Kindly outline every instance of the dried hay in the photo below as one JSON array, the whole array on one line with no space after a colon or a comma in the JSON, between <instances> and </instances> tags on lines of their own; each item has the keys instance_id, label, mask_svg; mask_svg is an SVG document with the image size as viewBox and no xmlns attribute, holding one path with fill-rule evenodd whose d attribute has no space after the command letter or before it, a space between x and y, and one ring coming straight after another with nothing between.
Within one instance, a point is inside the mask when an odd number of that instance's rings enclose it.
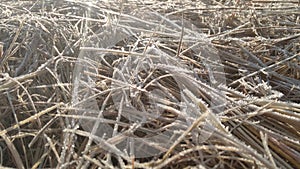
<instances>
[{"instance_id":1,"label":"dried hay","mask_svg":"<svg viewBox=\"0 0 300 169\"><path fill-rule=\"evenodd\" d=\"M0 100L0 167L35 168L220 168L300 168L300 114L300 1L254 0L199 1L195 2L184 0L180 2L170 1L79 1L75 0L53 1L18 1L2 0L0 6ZM144 147L131 148L137 145L132 136L142 138L163 133L160 141L143 139L139 144ZM114 130L103 135L101 124L106 124ZM116 145L126 141L125 148ZM149 151L157 149L159 153L154 154Z\"/></svg>"}]
</instances>

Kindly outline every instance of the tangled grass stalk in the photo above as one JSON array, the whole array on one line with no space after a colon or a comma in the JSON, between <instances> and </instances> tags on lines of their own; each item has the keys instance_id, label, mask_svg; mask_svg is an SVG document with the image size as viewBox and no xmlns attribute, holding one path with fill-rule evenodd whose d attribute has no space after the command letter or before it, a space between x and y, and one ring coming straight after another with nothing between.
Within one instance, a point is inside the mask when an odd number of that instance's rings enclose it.
<instances>
[{"instance_id":1,"label":"tangled grass stalk","mask_svg":"<svg viewBox=\"0 0 300 169\"><path fill-rule=\"evenodd\" d=\"M295 0L280 1L232 0L197 1L183 0L179 2L150 0L144 1L100 1L96 0L80 1L74 0L52 1L17 1L1 0L0 8L0 167L5 168L300 168L300 135L300 66L300 37L299 2Z\"/></svg>"}]
</instances>

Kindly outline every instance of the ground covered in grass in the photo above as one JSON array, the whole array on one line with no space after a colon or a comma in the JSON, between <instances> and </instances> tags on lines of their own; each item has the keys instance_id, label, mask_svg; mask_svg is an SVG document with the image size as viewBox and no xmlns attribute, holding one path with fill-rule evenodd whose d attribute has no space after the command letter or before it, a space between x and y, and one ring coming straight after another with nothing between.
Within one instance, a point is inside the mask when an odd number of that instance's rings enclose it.
<instances>
[{"instance_id":1,"label":"ground covered in grass","mask_svg":"<svg viewBox=\"0 0 300 169\"><path fill-rule=\"evenodd\" d=\"M0 0L0 168L9 168L300 168L300 0L216 0L148 1L128 0L112 1L90 0L85 1L75 0Z\"/></svg>"}]
</instances>

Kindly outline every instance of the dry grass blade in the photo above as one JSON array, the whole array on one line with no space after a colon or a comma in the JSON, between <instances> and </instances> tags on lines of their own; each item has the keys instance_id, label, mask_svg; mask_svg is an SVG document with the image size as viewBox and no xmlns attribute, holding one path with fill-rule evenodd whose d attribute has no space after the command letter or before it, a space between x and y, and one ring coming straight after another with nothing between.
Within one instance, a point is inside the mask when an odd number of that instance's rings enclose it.
<instances>
[{"instance_id":1,"label":"dry grass blade","mask_svg":"<svg viewBox=\"0 0 300 169\"><path fill-rule=\"evenodd\" d=\"M300 0L201 0L161 1L155 0L137 1L102 0L26 1L1 0L0 9L0 168L245 168L300 168L300 114L300 25L299 13Z\"/></svg>"},{"instance_id":2,"label":"dry grass blade","mask_svg":"<svg viewBox=\"0 0 300 169\"><path fill-rule=\"evenodd\" d=\"M1 131L0 134L1 135L5 134L13 130L21 127L26 124L36 120L41 116L45 114L50 112L51 111L64 105L63 103L59 103L61 104L57 104L42 111L26 119L21 121L14 125Z\"/></svg>"},{"instance_id":3,"label":"dry grass blade","mask_svg":"<svg viewBox=\"0 0 300 169\"><path fill-rule=\"evenodd\" d=\"M5 142L12 155L14 159L15 165L16 163L17 168L24 169L25 169L24 164L23 164L20 156L18 151L10 139L6 134L2 134L1 136Z\"/></svg>"}]
</instances>

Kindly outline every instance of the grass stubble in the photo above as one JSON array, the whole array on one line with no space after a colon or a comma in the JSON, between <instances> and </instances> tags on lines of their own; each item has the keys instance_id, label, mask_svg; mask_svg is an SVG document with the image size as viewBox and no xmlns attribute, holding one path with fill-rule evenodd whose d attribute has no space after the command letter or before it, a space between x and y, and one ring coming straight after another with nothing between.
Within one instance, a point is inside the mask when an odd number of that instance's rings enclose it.
<instances>
[{"instance_id":1,"label":"grass stubble","mask_svg":"<svg viewBox=\"0 0 300 169\"><path fill-rule=\"evenodd\" d=\"M278 1L268 0L184 1L80 1L74 0L52 1L19 1L1 0L0 7L0 100L0 164L2 168L149 168L300 168L300 96L300 2L296 0ZM125 137L117 134L117 130L142 137L148 132L166 130L171 126L181 135L166 149L160 145L148 144L152 148L164 150L161 154L149 157L138 158L117 148L116 144ZM102 116L79 114L76 106L72 105L74 86L74 69L79 62L98 67L95 72L84 71L85 75L97 79L93 87L89 86L78 92L96 91L95 95ZM164 110L162 117L142 126L137 123L129 124L125 114L133 112L121 106L128 96L117 93L122 97L119 105L113 105L115 91L129 91L133 88L142 95L131 97L130 101L144 117L153 117L145 109L152 110L146 95L157 88L164 92L164 98L157 98L157 106ZM104 139L96 133L94 125L88 130L81 121L98 119L106 120L115 130L111 139ZM119 26L128 32L139 31L145 34L135 34L120 42L105 42L105 31ZM165 19L174 25L179 25L178 29L158 29L162 24L158 18L177 18L178 23ZM206 118L210 120L209 130L213 130L207 139L199 142L197 134L207 131L202 127ZM165 63L158 58L156 53L146 53L154 46L164 52L169 59ZM106 54L96 59L77 58L82 51ZM192 48L198 42L199 33L207 38L200 54ZM140 71L128 58L134 58L146 64L147 71ZM133 80L122 80L119 76L131 79L137 78L144 83L143 89L136 87ZM210 84L212 72L215 76L227 79L215 85ZM136 14L141 11L150 11L156 14L156 18L140 20L147 17L147 12ZM217 55L220 59L220 64L208 59L208 55ZM216 104L222 99L227 101L219 112ZM190 109L177 109L181 103L193 108ZM192 120L189 126L182 123L184 118ZM131 22L142 25L138 27L129 27ZM183 21L193 24L189 28ZM206 68L208 62L214 69ZM176 69L181 70L179 74L173 73ZM133 70L125 70L121 67L126 67ZM195 73L198 78L192 77ZM81 101L88 99L84 97Z\"/></svg>"}]
</instances>

